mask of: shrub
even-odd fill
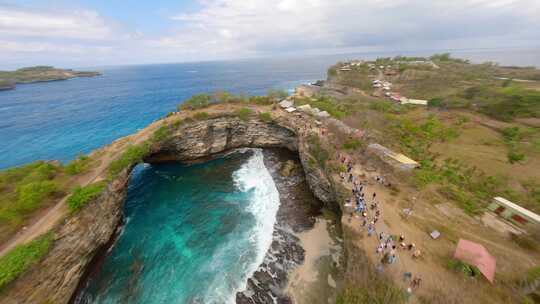
[[[351,139],[349,140],[343,144],[343,149],[348,150],[355,150],[361,147],[362,146],[362,142],[360,140],[356,139]]]
[[[507,154],[508,161],[512,164],[523,161],[525,158],[525,154],[521,152],[516,150],[515,148],[511,148],[509,152]]]
[[[267,95],[269,98],[275,101],[284,99],[288,97],[288,92],[284,90],[278,90],[270,89],[269,91],[268,89]]]
[[[32,182],[18,186],[16,190],[18,196],[17,209],[20,211],[30,211],[36,209],[43,200],[58,190],[56,183],[52,181],[47,180],[45,181]]]
[[[37,263],[49,250],[53,242],[53,237],[52,233],[48,233],[43,235],[28,243],[20,245],[11,250],[0,259],[0,289],[4,287],[16,278],[33,264]]]
[[[440,98],[433,98],[428,101],[428,107],[440,108],[443,107],[443,100]]]
[[[105,183],[101,182],[91,184],[83,187],[77,186],[73,191],[71,195],[67,200],[67,203],[71,212],[74,212],[79,210],[83,207],[89,202],[99,197],[105,188]]]
[[[80,155],[77,159],[73,160],[66,165],[64,169],[66,170],[64,171],[70,175],[76,175],[82,173],[82,172],[87,170],[90,162],[91,162],[91,160],[88,156],[84,155]]]
[[[381,280],[378,279],[370,283],[368,287],[353,287],[353,286],[344,288],[338,295],[336,300],[336,304],[360,304],[364,303],[383,304],[390,303],[397,304],[406,302],[406,297],[404,292],[399,288],[389,283],[376,282]]]
[[[311,135],[308,139],[308,141],[310,145],[310,152],[312,155],[317,164],[324,168],[326,167],[326,162],[329,158],[329,152],[326,150],[321,146],[319,137],[315,135]]]
[[[127,150],[122,153],[118,158],[111,162],[108,169],[110,177],[113,178],[124,169],[128,167],[137,163],[141,162],[143,157],[148,153],[149,149],[148,144],[144,143],[139,145],[133,146],[128,147]]]
[[[337,69],[336,67],[333,67],[329,68],[327,72],[328,76],[333,77],[337,76]]]
[[[250,115],[252,114],[252,110],[248,108],[241,108],[236,111],[236,115],[242,120],[245,121],[249,120]]]
[[[46,201],[51,198],[61,190],[55,179],[60,167],[50,163],[39,161],[27,165],[11,168],[6,170],[0,171],[0,236],[3,237],[12,232],[23,223],[29,213],[43,206]]]
[[[208,119],[209,115],[207,112],[199,112],[195,113],[193,117],[195,118],[193,119],[200,120],[204,120]]]
[[[261,112],[259,115],[259,119],[260,119],[265,122],[271,122],[273,119],[270,113],[266,112]]]
[[[271,97],[265,96],[253,96],[249,97],[249,102],[253,104],[266,105],[270,105],[274,103],[274,102]]]
[[[209,95],[205,94],[199,94],[193,96],[186,100],[182,103],[177,106],[178,110],[193,110],[203,108],[209,105],[211,98]]]
[[[521,140],[523,138],[524,132],[518,127],[509,127],[502,129],[501,132],[503,136],[506,141],[513,142]]]
[[[451,270],[465,274],[468,276],[473,277],[477,277],[480,273],[479,269],[476,267],[465,263],[459,260],[454,259],[450,259],[448,262],[447,267]]]
[[[160,142],[165,140],[169,137],[171,136],[171,132],[169,126],[165,125],[163,125],[153,133],[151,138],[151,142],[155,143]]]
[[[333,101],[330,97],[322,96],[311,102],[310,101],[311,106],[318,108],[322,111],[326,111],[327,112],[334,117],[338,119],[342,119],[343,118],[347,115],[347,111],[345,109],[343,105],[339,105]]]

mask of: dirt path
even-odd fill
[[[54,205],[38,215],[39,219],[26,226],[18,232],[11,238],[0,246],[0,257],[4,255],[9,251],[18,245],[26,243],[47,232],[54,228],[58,223],[68,215],[69,211],[66,201],[71,194],[67,194]],[[157,124],[156,123],[135,134],[117,140],[104,148],[94,151],[89,155],[99,155],[94,161],[100,165],[81,176],[76,176],[72,182],[74,185],[85,186],[104,179],[107,177],[107,170],[110,163],[123,151],[123,147],[128,143],[134,144],[138,144],[149,138],[153,130],[157,128]]]
[[[77,176],[69,183],[74,185],[85,186],[95,182],[103,180],[107,178],[107,170],[111,162],[116,159],[128,144],[136,145],[141,143],[148,139],[153,133],[157,129],[164,123],[170,123],[180,118],[185,118],[184,113],[177,113],[174,115],[152,123],[143,129],[136,133],[116,140],[109,145],[94,151],[89,154],[92,159],[99,165],[83,175]],[[0,245],[0,257],[18,245],[26,243],[54,228],[59,222],[67,216],[69,211],[66,202],[70,194],[67,194],[52,206],[35,216],[35,219],[14,235],[7,241]],[[218,105],[206,110],[210,113],[220,113],[234,107],[230,105]],[[251,108],[256,111],[268,110],[266,106],[252,106]]]
[[[464,238],[483,244],[491,254],[497,257],[498,277],[518,271],[513,262],[517,259],[521,261],[520,268],[536,266],[537,257],[533,256],[506,240],[503,235],[483,226],[480,222],[466,215],[459,209],[459,215],[447,215],[424,199],[412,199],[420,194],[400,184],[400,192],[391,194],[391,190],[374,179],[378,176],[385,176],[383,171],[364,168],[361,164],[362,155],[349,154],[354,164],[352,171],[353,175],[359,177],[359,181],[367,182],[363,189],[366,200],[369,222],[373,219],[373,212],[369,207],[372,201],[372,195],[376,191],[376,199],[381,215],[375,226],[375,232],[369,237],[361,215],[344,212],[341,224],[355,233],[354,241],[359,248],[363,248],[373,265],[381,267],[383,273],[393,279],[396,284],[406,290],[411,287],[410,280],[404,280],[404,273],[412,273],[412,278],[417,277],[421,278],[421,287],[410,292],[408,303],[419,303],[421,298],[436,302],[444,298],[444,303],[483,303],[488,299],[497,301],[497,296],[493,291],[493,286],[481,277],[471,282],[464,276],[449,270],[447,265],[455,249],[455,239]],[[396,238],[400,235],[405,235],[405,245],[414,243],[421,253],[420,258],[413,258],[413,250],[401,249],[399,241],[393,242],[396,246],[396,261],[391,265],[380,263],[384,255],[375,251],[380,243],[378,234],[383,231],[385,236],[392,235]],[[443,235],[437,240],[432,239],[429,233],[441,226],[448,229],[448,236],[443,230]],[[403,212],[403,208],[415,206],[412,216],[406,217]],[[351,190],[353,185],[345,179],[341,184],[351,192],[349,197],[354,198]],[[332,135],[327,135],[325,140],[332,142]],[[335,173],[334,180],[341,181],[340,177]],[[336,154],[341,153],[348,154],[337,150]],[[478,301],[478,294],[482,295]]]

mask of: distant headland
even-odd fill
[[[0,90],[5,90],[14,89],[18,83],[30,83],[63,80],[79,77],[92,77],[101,75],[101,72],[89,71],[76,71],[69,69],[61,69],[50,66],[36,66],[32,67],[27,67],[18,69],[14,71],[0,71]]]

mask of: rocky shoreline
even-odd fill
[[[55,238],[54,245],[44,258],[15,280],[0,298],[0,303],[35,303],[45,299],[53,303],[67,303],[72,297],[80,281],[94,258],[110,240],[122,219],[122,210],[130,174],[136,163],[132,163],[118,174],[108,185],[100,197],[90,202],[76,214],[69,217],[55,229]],[[299,167],[309,188],[305,187],[305,191],[323,202],[326,208],[338,208],[333,185],[323,169],[310,161],[313,157],[310,153],[309,146],[304,133],[300,133],[303,117],[292,119],[279,116],[269,123],[256,119],[243,120],[233,115],[218,111],[213,117],[206,120],[171,125],[171,134],[166,140],[153,144],[150,149],[142,158],[144,162],[153,163],[176,161],[187,163],[201,160],[240,148],[260,148],[265,149],[280,148],[288,150],[302,161]],[[244,293],[247,303],[271,303],[275,300],[265,291],[272,290],[272,295],[283,295],[287,271],[276,271],[282,265],[298,265],[300,261],[300,246],[290,247],[295,249],[281,251],[278,241],[272,244],[271,252],[284,252],[280,255],[268,256],[267,265],[275,268],[276,272],[256,272],[253,278],[267,278],[268,285],[257,284],[260,280],[248,282],[248,291]],[[303,222],[303,218],[294,225],[289,224],[277,227],[275,239],[287,244],[299,243],[293,233],[293,228]],[[138,136],[145,136],[147,130],[158,127],[163,122],[157,122],[130,138],[131,143]],[[278,212],[278,222],[283,223],[283,216],[292,212]],[[250,302],[249,298],[257,294],[262,297],[257,302]],[[286,197],[281,197],[283,205],[287,207]],[[308,217],[304,212],[296,218]],[[278,191],[282,183],[277,179]],[[297,204],[290,203],[294,211]],[[295,188],[293,183],[288,188]]]
[[[294,153],[283,149],[265,149],[263,153],[265,165],[272,176],[280,195],[280,205],[273,233],[273,241],[263,261],[257,270],[247,282],[247,287],[245,291],[236,293],[236,302],[240,304],[287,303],[293,303],[285,291],[288,281],[288,276],[292,270],[304,262],[305,252],[301,245],[300,240],[295,234],[311,229],[323,205],[309,190],[300,161]]]

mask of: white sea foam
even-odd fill
[[[250,235],[250,243],[255,244],[256,248],[256,257],[248,268],[238,288],[231,294],[228,302],[235,303],[236,292],[245,290],[248,278],[252,276],[264,259],[266,252],[270,248],[272,241],[273,228],[276,221],[276,217],[280,204],[279,193],[271,176],[263,161],[263,153],[261,149],[253,149],[253,155],[237,171],[233,173],[233,179],[237,188],[243,192],[254,191],[247,210],[254,215],[256,222]]]
[[[241,236],[237,235],[233,237],[248,237],[247,242],[251,248],[246,248],[246,252],[236,257],[241,260],[246,258],[251,262],[245,268],[237,270],[243,272],[239,278],[237,273],[228,277],[228,273],[223,273],[210,282],[208,287],[209,293],[199,300],[205,303],[235,303],[236,293],[245,290],[248,278],[252,276],[264,259],[266,252],[270,248],[272,241],[273,227],[276,221],[276,217],[280,202],[279,194],[272,178],[263,161],[263,154],[261,149],[243,149],[234,151],[241,154],[252,150],[253,155],[245,162],[241,166],[232,176],[236,189],[242,192],[250,192],[249,200],[245,210],[253,215],[255,221],[254,226],[250,227],[249,232],[243,231]],[[213,258],[206,271],[214,271],[223,267],[222,263],[227,263],[230,253],[237,251],[238,242],[231,241],[223,244],[219,250],[213,254]],[[252,251],[256,252],[255,257],[249,255]]]
[[[280,204],[279,193],[271,176],[263,161],[263,154],[261,149],[254,149],[254,154],[240,169],[233,174],[233,179],[241,191],[249,191],[253,189],[254,193],[253,198],[248,209],[254,216],[256,220],[256,225],[251,236],[257,245],[257,257],[250,267],[238,291],[246,289],[246,279],[252,275],[257,269],[264,259],[266,252],[270,248],[272,241],[273,228],[276,221],[276,217]]]

